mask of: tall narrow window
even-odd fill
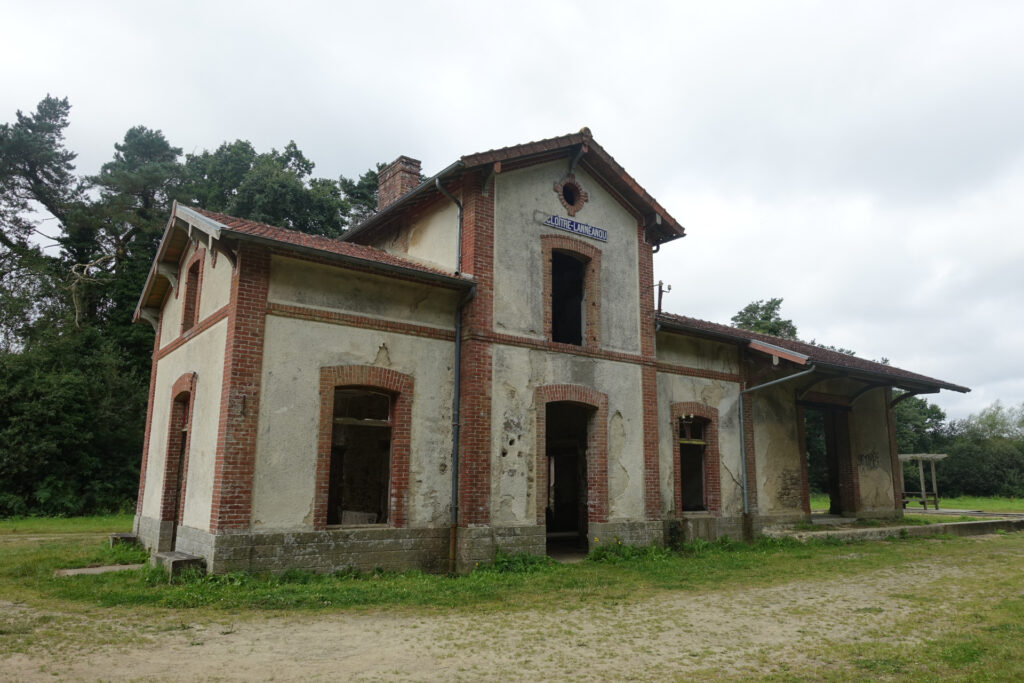
[[[679,431],[679,449],[682,511],[708,510],[706,492],[705,472],[706,446],[705,433],[708,421],[692,416],[680,418]]]
[[[185,298],[183,304],[182,332],[186,332],[196,324],[198,317],[198,304],[201,261],[197,260],[189,267],[185,284]]]
[[[375,524],[388,522],[391,436],[392,426],[392,399],[388,394],[361,389],[341,388],[335,390],[328,496],[327,524]]]
[[[551,259],[551,305],[552,341],[582,346],[583,339],[585,286],[585,263],[572,255],[554,250]]]

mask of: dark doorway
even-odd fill
[[[171,461],[167,470],[170,488],[165,488],[165,496],[169,496],[163,519],[171,521],[169,549],[175,550],[177,529],[183,520],[189,429],[190,394],[184,393],[175,398],[172,405],[171,422],[167,453]]]
[[[391,396],[384,394],[365,390],[339,389],[335,392],[331,456],[329,477],[327,525],[352,524],[382,524],[388,521],[390,477],[391,413]]]
[[[546,405],[546,451],[548,470],[548,485],[546,511],[547,552],[587,551],[588,513],[587,445],[590,422],[594,409],[583,405],[566,402],[553,402]]]
[[[852,478],[848,412],[842,409],[818,408],[813,409],[805,407],[805,435],[808,463],[808,485],[812,492],[820,491],[829,494],[829,515],[855,514],[856,508]]]
[[[577,345],[582,345],[583,333],[583,314],[585,263],[569,254],[555,251],[552,255],[552,291],[551,311],[552,315],[552,341]]]

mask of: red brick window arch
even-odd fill
[[[413,395],[413,378],[409,375],[374,366],[351,365],[323,367],[320,372],[320,421],[315,483],[314,528],[320,530],[336,525],[385,524],[392,527],[407,527],[410,456],[411,410]]]
[[[721,513],[721,483],[718,435],[719,418],[717,409],[695,402],[681,402],[671,404],[672,427],[674,450],[673,467],[674,504],[677,517],[691,511],[705,511],[717,514]]]
[[[548,341],[589,348],[600,348],[601,312],[601,250],[595,246],[578,239],[562,235],[541,235],[543,274],[542,294],[543,298],[545,336]]]

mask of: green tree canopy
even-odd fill
[[[96,175],[78,176],[74,166],[75,154],[64,147],[71,107],[67,100],[46,96],[32,113],[17,112],[14,122],[0,125],[0,514],[73,514],[124,507],[135,497],[144,425],[153,339],[151,328],[130,322],[174,200],[284,227],[332,236],[340,235],[347,226],[372,214],[376,205],[376,170],[367,171],[355,181],[312,177],[314,165],[292,141],[281,151],[257,152],[250,143],[238,140],[187,158],[158,131],[141,126],[130,128]]]
[[[738,328],[788,339],[798,340],[797,329],[792,320],[782,319],[780,313],[781,306],[783,302],[783,298],[770,298],[772,299],[754,301],[746,306],[730,319],[733,325]]]

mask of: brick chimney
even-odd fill
[[[383,209],[420,184],[421,161],[404,156],[400,156],[393,162],[385,167],[378,175],[378,211]]]

